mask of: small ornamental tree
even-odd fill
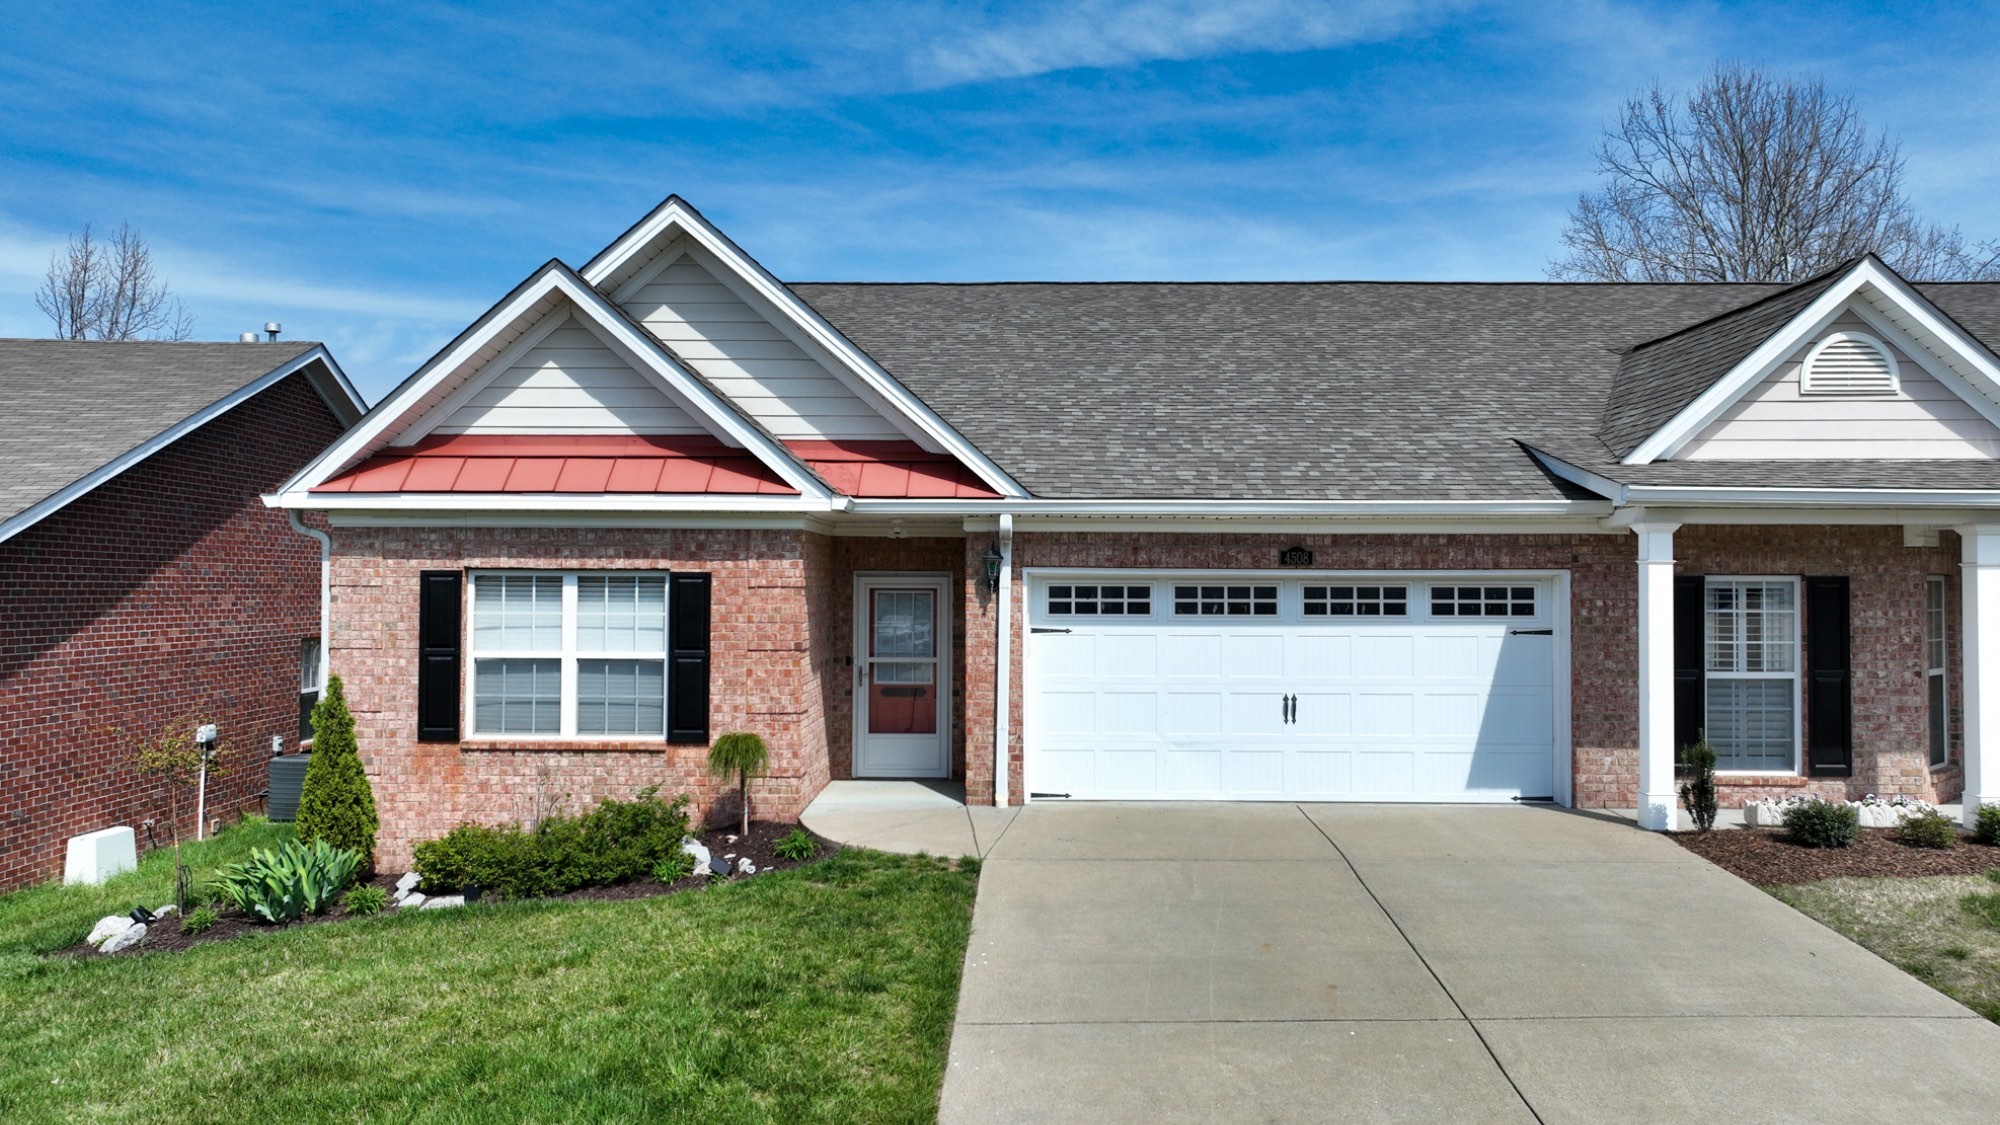
[[[738,780],[741,815],[741,834],[748,836],[750,821],[750,808],[747,785],[749,776],[763,772],[768,767],[768,750],[764,741],[759,735],[749,732],[731,732],[719,736],[711,747],[708,758],[708,770],[714,776],[726,778],[733,776]]]
[[[371,868],[378,820],[371,787],[358,756],[354,721],[345,701],[342,680],[337,676],[329,676],[326,689],[310,715],[314,734],[312,759],[303,782],[295,826],[297,838],[304,844],[322,838],[336,848],[355,850],[363,857],[364,866]]]
[[[176,906],[184,912],[187,906],[186,889],[189,883],[187,868],[180,858],[180,804],[183,796],[195,790],[202,776],[205,756],[203,746],[194,739],[200,722],[192,716],[184,715],[170,719],[155,736],[132,735],[113,727],[108,734],[126,745],[131,765],[141,774],[161,779],[167,790],[169,806],[168,830],[175,852],[176,882]],[[207,775],[220,778],[226,772],[219,761],[214,759],[220,747],[208,751]]]
[[[1698,832],[1705,833],[1713,829],[1718,809],[1715,774],[1718,755],[1702,731],[1696,742],[1683,749],[1681,763],[1682,781],[1679,794]]]

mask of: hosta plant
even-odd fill
[[[291,841],[276,849],[254,849],[249,860],[220,869],[212,886],[215,896],[243,913],[276,925],[293,921],[308,913],[322,913],[351,881],[363,857],[355,850],[336,848],[322,838],[309,845]]]

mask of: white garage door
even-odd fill
[[[1550,579],[1496,575],[1263,577],[1113,573],[1036,575],[1030,580],[1026,675],[1027,782],[1030,792],[1102,799],[1275,799],[1385,801],[1495,801],[1556,795],[1556,587]]]

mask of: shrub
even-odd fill
[[[322,839],[307,845],[292,840],[275,850],[254,849],[249,860],[220,869],[211,887],[218,898],[239,910],[274,924],[292,921],[307,913],[321,913],[348,884],[362,861],[359,852],[334,847]]]
[[[710,773],[718,777],[735,777],[739,783],[739,804],[741,812],[741,835],[749,834],[750,810],[747,785],[750,775],[763,772],[768,767],[768,749],[760,735],[749,732],[730,732],[717,737],[709,752],[707,766]]]
[[[385,907],[388,900],[388,892],[380,887],[368,884],[363,884],[350,889],[341,900],[342,907],[347,914],[361,916],[378,915]]]
[[[670,884],[686,878],[693,874],[695,862],[694,856],[686,851],[677,850],[655,864],[651,876],[657,881],[664,884]]]
[[[1688,810],[1698,832],[1705,833],[1712,830],[1717,814],[1717,801],[1715,779],[1717,753],[1706,739],[1704,730],[1694,743],[1684,748],[1680,765],[1684,780],[1679,790],[1680,798]]]
[[[787,860],[800,861],[807,859],[814,855],[817,849],[817,845],[811,836],[801,828],[794,828],[791,832],[781,839],[772,848],[776,855]]]
[[[312,710],[311,721],[314,732],[313,756],[302,785],[295,827],[300,842],[326,841],[336,848],[353,850],[361,856],[364,868],[372,869],[375,837],[378,821],[371,788],[357,753],[354,721],[345,701],[343,684],[339,676],[330,676],[323,696]]]
[[[1859,809],[1842,802],[1834,802],[1815,797],[1797,803],[1784,813],[1783,824],[1795,840],[1803,846],[1817,848],[1851,847],[1857,836],[1859,827]]]
[[[548,816],[531,833],[514,826],[462,825],[441,838],[417,845],[414,860],[425,893],[449,893],[473,884],[506,898],[541,897],[589,886],[609,885],[646,877],[681,851],[688,827],[686,796],[663,802],[653,786],[628,803],[607,799],[580,816]]]
[[[1951,849],[1958,845],[1958,826],[1945,814],[1934,809],[1908,817],[1897,829],[1898,839],[1905,844],[1920,847],[1938,849]]]
[[[1977,842],[1988,845],[2000,845],[2000,805],[1988,805],[1979,806],[1976,814],[1974,837]]]
[[[210,929],[219,918],[214,908],[203,906],[183,916],[180,925],[181,933],[193,935],[200,934]]]

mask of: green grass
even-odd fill
[[[262,1120],[925,1121],[934,1118],[977,880],[946,860],[848,851],[816,864],[700,891],[623,902],[501,903],[307,926],[202,946],[185,953],[96,960],[12,958],[0,963],[0,1120]],[[0,899],[0,909],[24,930],[23,909]]]
[[[1797,886],[1771,888],[1772,894],[1993,1021],[2000,1022],[2000,895],[1991,894],[1995,882],[1978,876],[1918,878],[1844,878]]]
[[[137,869],[94,886],[49,884],[0,895],[0,956],[51,952],[81,942],[100,918],[110,914],[126,914],[139,905],[152,909],[174,901],[174,855],[171,847],[153,850],[141,858]],[[246,859],[253,848],[269,847],[293,838],[291,826],[252,817],[204,842],[182,844],[182,855],[192,872],[196,893],[218,867]]]

